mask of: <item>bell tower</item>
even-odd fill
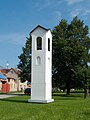
[[[33,29],[30,33],[32,37],[32,66],[31,71],[32,69],[31,76],[31,99],[28,100],[28,102],[45,103],[53,102],[54,100],[52,98],[52,35],[50,29],[47,29],[39,25],[37,27]]]

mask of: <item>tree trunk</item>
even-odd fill
[[[84,98],[85,100],[88,96],[89,98],[89,93],[88,89],[85,88],[84,91]]]
[[[90,96],[90,87],[89,89],[89,98]]]
[[[70,88],[68,86],[67,91],[67,95],[70,95]]]

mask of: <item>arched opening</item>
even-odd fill
[[[41,37],[37,37],[37,50],[42,50],[42,38]]]
[[[48,38],[48,51],[50,51],[50,38]]]
[[[50,68],[50,58],[48,58],[48,65]]]
[[[41,63],[41,59],[39,55],[36,59],[36,65],[40,65]]]

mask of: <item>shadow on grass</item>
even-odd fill
[[[0,101],[4,101],[11,102],[24,103],[28,103],[28,100],[20,100],[8,99],[4,98],[6,99],[0,99]]]
[[[22,100],[18,99],[20,100],[15,100],[4,98],[5,99],[0,99],[0,101],[10,102],[21,103],[27,103],[25,104],[29,103],[28,100]],[[30,102],[30,104],[37,104],[42,105],[43,104],[44,105],[48,103],[42,103],[34,102]]]
[[[70,93],[70,95],[68,95],[65,93],[53,93],[53,97],[54,97],[59,100],[74,100],[79,98],[83,98],[83,94],[81,93],[82,94],[78,93],[72,93],[74,94]]]
[[[86,111],[81,114],[83,114],[87,117],[85,118],[90,118],[90,110],[87,111],[86,109]]]
[[[24,103],[28,103],[28,100],[18,100],[10,99],[4,98],[6,99],[0,99],[0,101],[4,101],[11,102]]]
[[[0,95],[17,95],[15,96],[19,95],[17,96],[23,96],[25,94],[23,93],[19,94],[21,93],[0,93]]]
[[[68,95],[65,93],[53,93],[53,98],[56,100],[75,100],[79,98],[83,98],[83,94],[77,93],[70,93],[70,95]],[[14,102],[19,103],[28,103],[28,99],[30,99],[30,96],[27,97],[27,96],[22,97],[24,96],[22,95],[18,96],[20,97],[21,96],[21,98],[15,98],[11,97],[13,98],[8,98],[0,99],[0,101]],[[25,97],[27,98],[24,98]]]

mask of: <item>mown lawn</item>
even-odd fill
[[[28,103],[27,100],[31,97],[27,96],[21,96],[9,98],[0,100],[0,120],[90,120],[90,98],[84,100],[82,94],[74,94],[72,92],[70,96],[67,96],[63,94],[54,94],[53,97],[55,101],[53,103],[45,104],[36,104]]]

